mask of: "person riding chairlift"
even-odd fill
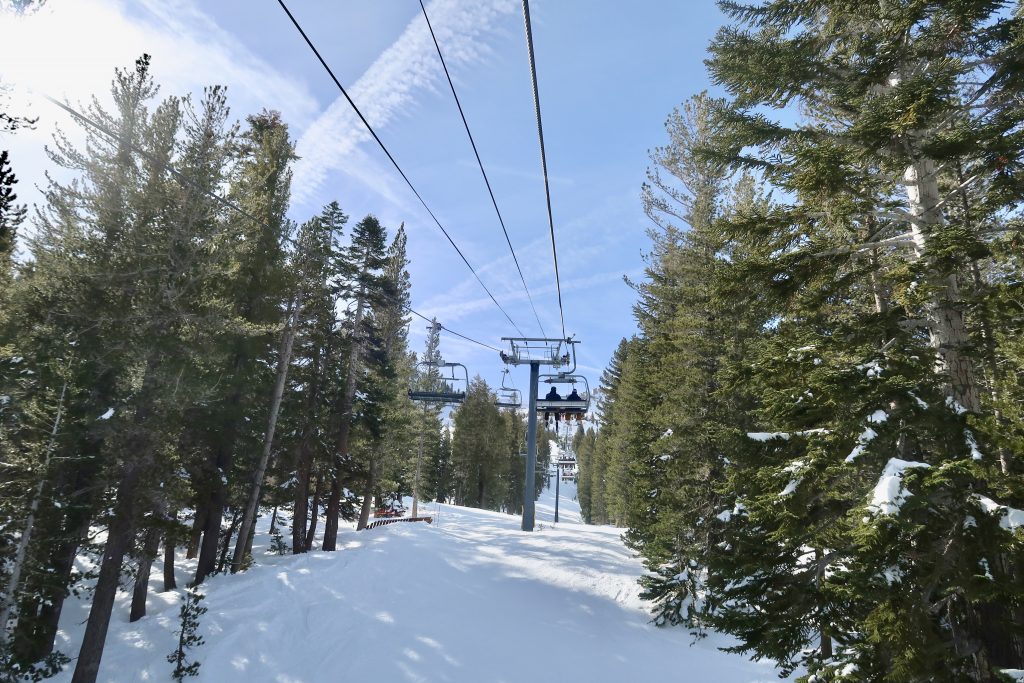
[[[556,388],[553,385],[545,397],[545,401],[560,401],[562,399]],[[544,415],[545,422],[548,423],[551,415],[551,411],[546,411]],[[559,420],[559,415],[556,411],[555,416],[555,423],[557,428]]]
[[[568,401],[582,401],[582,399],[579,395],[575,387],[573,387],[572,391],[566,399]],[[583,414],[581,413],[575,413],[575,418],[578,422],[582,422]],[[567,419],[573,417],[572,415],[567,415]]]

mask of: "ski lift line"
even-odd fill
[[[509,248],[542,336],[547,336],[541,322],[516,254],[510,240],[509,234],[500,211],[491,185],[473,137],[465,114],[455,88],[423,1],[419,0],[422,12],[459,112],[461,118],[489,194],[499,222]]]
[[[439,323],[438,323],[441,329],[446,331],[453,335],[493,351],[500,352],[502,351],[495,347],[479,341],[450,329]],[[434,323],[433,319],[427,317],[411,308],[406,305],[405,309],[420,318],[429,323]]]
[[[562,332],[562,338],[566,337],[564,318],[564,311],[560,286],[560,280],[554,229],[549,178],[544,141],[538,83],[535,61],[533,38],[528,0],[523,0],[523,10],[534,101],[545,192],[555,276]]]
[[[162,170],[168,172],[187,185],[224,206],[251,220],[258,225],[265,225],[265,222],[242,208],[235,203],[200,186],[191,179],[164,162],[120,136],[102,124],[79,112],[73,108],[48,95],[43,95],[44,98],[68,113],[81,122],[97,130],[115,141],[122,142]],[[493,351],[500,352],[497,348],[450,329],[442,325],[441,328],[458,337]],[[408,306],[404,309],[428,322],[432,320]]]
[[[522,334],[519,328],[482,280],[461,250],[422,197],[370,124],[329,66],[283,0],[278,0],[278,2],[302,37],[363,124],[424,208],[472,273],[474,277],[495,305],[502,313],[513,327]]]

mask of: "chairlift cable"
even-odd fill
[[[441,329],[444,330],[453,335],[493,351],[500,352],[502,351],[495,347],[482,342],[455,331],[437,322]],[[427,317],[408,306],[405,306],[406,310],[427,322],[434,324],[435,320]]]
[[[455,88],[425,6],[423,0],[419,0],[422,12],[459,112],[461,118],[489,194],[499,222],[523,285],[541,333],[542,338],[547,336],[539,317],[516,254],[510,240],[510,237],[496,201],[494,193],[473,137],[465,114]]]
[[[492,301],[516,330],[522,335],[522,332],[480,277],[461,250],[422,197],[370,124],[329,66],[283,0],[278,0],[280,5],[313,53],[378,145],[387,157],[424,208],[455,250]]]
[[[165,172],[169,173],[182,182],[224,206],[251,220],[258,225],[266,226],[265,222],[242,208],[235,203],[201,186],[192,179],[138,146],[118,135],[107,127],[67,105],[47,95],[43,95],[44,98],[65,111],[81,122],[104,134],[112,140],[123,143]],[[457,332],[441,324],[441,328],[454,335],[468,341],[499,353],[500,349]],[[404,309],[428,322],[434,322],[430,319],[406,305]]]
[[[543,133],[537,74],[536,70],[532,30],[528,0],[523,0],[523,10],[535,109],[546,200],[547,212],[550,232],[552,252],[562,332],[562,337],[566,338],[563,307],[553,219],[550,187]]]

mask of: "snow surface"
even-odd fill
[[[435,523],[398,523],[356,533],[351,525],[342,527],[338,552],[277,556],[268,554],[268,514],[260,517],[254,549],[258,564],[243,575],[214,577],[202,586],[208,613],[202,616],[200,631],[207,641],[189,655],[202,662],[196,683],[233,681],[291,683],[344,680],[439,681],[475,683],[574,681],[621,683],[681,676],[680,680],[743,683],[778,680],[774,667],[717,650],[733,642],[716,634],[696,643],[684,629],[652,627],[648,607],[638,596],[642,563],[624,547],[618,527],[582,525],[573,483],[561,484],[560,522],[554,525],[554,488],[545,491],[537,504],[537,524],[534,533],[522,533],[518,516],[432,503],[420,507]],[[175,647],[181,591],[160,594],[162,567],[154,565],[147,617],[134,624],[127,623],[129,593],[119,594],[98,679],[105,682],[169,681],[171,668],[164,658]],[[76,657],[88,606],[72,596],[64,608],[57,648]],[[184,587],[195,561],[178,561],[178,584]],[[72,677],[69,669],[51,680],[66,683]]]
[[[916,468],[930,468],[927,463],[891,458],[887,463],[873,491],[869,510],[885,515],[889,515],[898,513],[903,504],[912,494],[902,487],[903,475],[907,469]]]

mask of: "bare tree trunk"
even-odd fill
[[[133,431],[124,450],[133,456],[125,466],[117,488],[117,496],[104,550],[87,623],[71,683],[95,683],[102,655],[120,577],[123,559],[134,539],[135,525],[139,504],[137,491],[143,474],[152,466],[154,454],[147,422],[152,410],[151,398],[155,389],[155,369],[157,362],[156,354],[151,354],[147,361],[138,404],[133,420]]]
[[[424,402],[423,411],[423,417],[421,422],[418,443],[417,457],[414,471],[413,490],[413,498],[411,516],[418,517],[418,503],[420,492],[420,482],[421,462],[423,457],[424,441],[424,433],[426,429],[427,421],[427,404]]]
[[[135,491],[141,475],[141,466],[135,465],[128,470],[119,483],[117,501],[100,565],[99,575],[94,589],[92,604],[71,683],[95,683],[103,651],[121,571],[122,561],[130,546],[133,536],[136,510]]]
[[[210,574],[217,570],[217,557],[224,512],[228,502],[228,497],[226,477],[231,464],[231,451],[234,441],[233,436],[223,436],[214,453],[210,475],[213,479],[209,482],[213,488],[207,500],[202,539],[199,548],[199,555],[194,583],[198,585]],[[233,434],[235,426],[233,421],[224,425],[223,430]]]
[[[373,499],[373,491],[376,484],[376,456],[371,456],[366,481],[366,487],[363,498],[359,519],[357,525],[357,530],[361,530],[365,529],[368,523],[370,511],[372,507]]]
[[[341,490],[340,483],[337,478],[337,471],[332,479],[328,501],[325,512],[325,529],[321,549],[325,551],[335,551],[337,546],[337,541],[339,518]],[[341,469],[337,465],[335,469]]]
[[[310,516],[309,527],[304,540],[305,551],[309,551],[312,547],[315,538],[320,502],[322,494],[322,484],[323,480],[321,476],[318,476],[310,510]]]
[[[308,499],[311,474],[309,455],[309,450],[303,441],[299,447],[297,462],[296,483],[293,509],[292,528],[292,554],[298,554],[306,551],[305,538],[305,530],[307,525],[309,500]]]
[[[146,602],[148,595],[149,580],[153,561],[159,549],[160,533],[155,529],[151,529],[146,532],[145,538],[139,560],[139,565],[137,570],[130,609],[129,622],[135,622],[146,615]]]
[[[365,289],[361,289],[358,296],[356,312],[353,324],[353,338],[339,414],[339,429],[336,453],[334,459],[334,475],[331,486],[331,491],[326,513],[324,538],[321,550],[334,551],[337,546],[338,520],[344,460],[348,456],[353,404],[356,388],[356,375],[362,355],[362,347],[358,336],[365,309]]]
[[[198,556],[200,542],[206,522],[206,505],[200,505],[195,513],[186,553],[186,559],[194,559]]]
[[[219,433],[215,447],[208,463],[211,491],[207,499],[206,514],[194,584],[199,585],[212,571],[222,571],[226,556],[226,550],[221,553],[221,561],[217,562],[218,546],[224,513],[228,506],[228,485],[227,478],[232,466],[234,446],[237,439],[238,421],[236,414],[242,399],[242,388],[236,387],[227,398],[226,414]],[[235,355],[233,365],[233,374],[239,377],[246,361],[246,355],[240,349]]]
[[[965,352],[970,343],[955,275],[948,275],[930,284],[939,288],[931,297],[929,316],[931,340],[950,384],[951,398],[970,412],[978,412],[980,408],[979,393],[972,360]],[[935,164],[932,160],[922,157],[905,170],[904,179],[910,212],[916,218],[911,224],[915,256],[919,260],[927,257],[929,234],[944,225],[945,219],[939,207],[941,198]]]
[[[224,536],[220,545],[220,553],[215,572],[220,573],[224,571],[227,564],[227,558],[231,540],[237,527],[240,516],[239,512],[236,508],[232,513],[232,518],[229,527]]]
[[[268,423],[265,432],[262,452],[255,471],[249,497],[242,519],[230,571],[235,574],[242,565],[246,549],[249,544],[250,533],[253,529],[262,489],[263,480],[272,450],[274,436],[291,358],[298,321],[302,306],[302,297],[299,293],[290,306],[286,315],[285,327],[279,352],[277,377],[271,401]]]
[[[169,532],[165,534],[164,541],[163,586],[163,592],[174,590],[177,588],[175,573],[175,542],[172,534]],[[176,514],[172,516],[172,521],[176,518]]]

